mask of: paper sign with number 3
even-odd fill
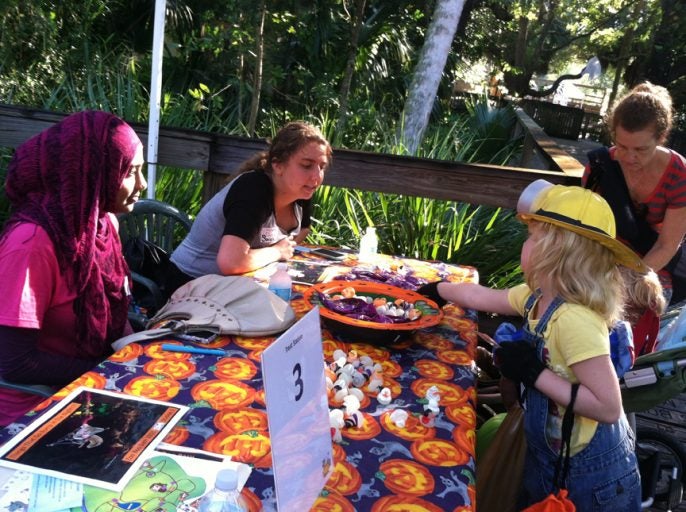
[[[332,446],[330,433],[319,314],[317,306],[270,345],[262,354],[262,370],[271,444],[277,503],[279,510],[309,510],[316,499],[328,478],[332,465]]]

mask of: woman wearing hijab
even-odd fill
[[[16,151],[8,167],[5,193],[12,204],[12,213],[0,236],[0,376],[10,382],[47,385],[59,388],[89,370],[111,353],[110,343],[131,331],[127,317],[129,298],[129,270],[123,257],[115,214],[129,212],[147,184],[142,174],[143,156],[142,144],[133,129],[120,118],[104,112],[90,111],[73,114],[25,142]],[[15,390],[0,389],[0,426],[8,424],[35,406],[42,398]]]

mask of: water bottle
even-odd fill
[[[375,227],[368,226],[365,233],[361,238],[358,257],[360,261],[370,261],[378,251],[378,240]]]
[[[201,498],[197,512],[248,512],[248,508],[240,493],[237,488],[238,484],[238,473],[233,469],[227,468],[221,470],[217,473],[215,487],[208,493]]]
[[[292,280],[288,272],[288,265],[282,262],[277,264],[277,270],[272,275],[269,281],[268,289],[287,302],[291,300]]]

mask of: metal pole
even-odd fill
[[[152,63],[151,76],[147,155],[148,171],[147,179],[148,183],[147,197],[151,199],[155,198],[156,173],[158,153],[159,124],[161,96],[161,84],[166,4],[166,0],[155,0],[155,7]]]

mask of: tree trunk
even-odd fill
[[[455,32],[459,22],[464,0],[437,0],[435,9],[417,65],[415,69],[403,112],[402,135],[402,141],[405,145],[409,154],[415,154],[425,131]]]
[[[349,47],[346,67],[340,90],[339,99],[340,104],[339,117],[336,128],[336,134],[342,134],[347,120],[349,94],[351,86],[359,40],[359,34],[363,19],[366,0],[356,0],[356,8],[351,30]]]
[[[616,98],[622,74],[628,63],[630,52],[634,38],[635,30],[635,24],[634,20],[640,19],[640,15],[644,8],[645,4],[645,0],[639,0],[635,5],[626,30],[622,39],[616,66],[615,75],[608,104],[611,108]]]
[[[261,0],[260,7],[260,19],[256,41],[256,45],[257,49],[253,85],[253,92],[250,110],[250,116],[247,129],[250,137],[253,137],[255,129],[259,108],[262,80],[262,75],[264,55],[264,26],[266,14],[266,0]]]

